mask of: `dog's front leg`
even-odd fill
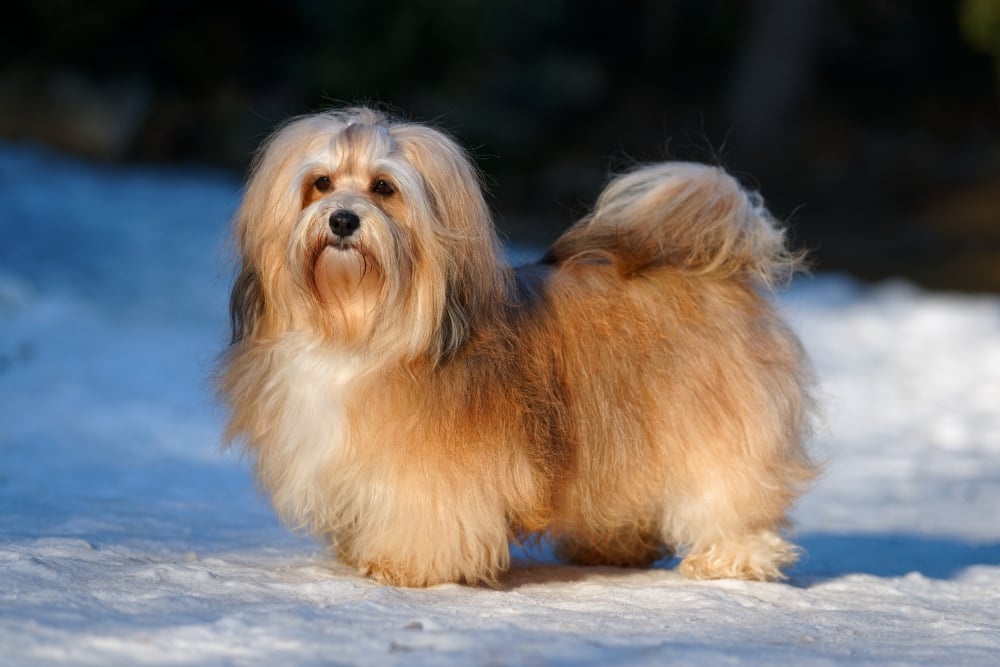
[[[505,511],[500,498],[470,478],[460,481],[447,478],[434,478],[419,474],[402,475],[390,489],[375,493],[377,505],[373,505],[348,543],[339,545],[343,561],[355,564],[363,575],[385,584],[404,587],[423,587],[452,582],[496,584],[499,577],[509,566],[508,530]]]

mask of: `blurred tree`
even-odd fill
[[[764,161],[764,155],[780,142],[780,137],[797,119],[801,103],[807,96],[812,83],[816,58],[823,39],[822,26],[828,18],[828,0],[766,0],[755,4],[756,9],[725,94],[726,118],[732,129],[730,148],[734,154],[752,163]]]

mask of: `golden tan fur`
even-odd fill
[[[509,565],[509,541],[540,534],[551,538],[559,555],[580,563],[645,566],[672,550],[683,554],[680,570],[693,577],[779,578],[796,553],[781,535],[788,507],[815,472],[801,446],[808,427],[808,378],[800,345],[770,305],[765,291],[797,262],[760,202],[720,169],[685,162],[650,165],[612,181],[592,213],[564,234],[540,263],[513,270],[506,265],[472,165],[455,142],[434,129],[388,118],[370,109],[349,109],[293,119],[263,146],[233,226],[241,264],[232,299],[233,340],[220,369],[220,391],[231,413],[226,437],[241,441],[254,459],[259,480],[284,520],[329,539],[340,559],[388,585],[422,586],[451,581],[494,583]],[[347,238],[331,233],[332,215],[345,209],[356,214],[361,226]]]

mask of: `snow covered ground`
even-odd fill
[[[245,463],[217,446],[221,419],[205,379],[226,336],[226,254],[221,241],[224,222],[237,202],[239,185],[226,175],[195,170],[98,168],[32,148],[0,144],[0,665],[268,665],[317,664],[604,665],[608,664],[997,665],[1000,657],[1000,298],[929,294],[901,283],[865,288],[841,277],[823,275],[801,281],[781,297],[821,376],[825,421],[813,445],[827,472],[795,510],[799,542],[809,553],[786,584],[686,581],[665,566],[648,571],[576,568],[554,564],[542,554],[511,572],[502,591],[449,585],[422,591],[378,587],[331,561],[314,542],[282,529],[255,490]]]

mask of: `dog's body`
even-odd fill
[[[808,376],[799,344],[760,291],[795,264],[763,206],[719,169],[680,162],[653,165],[616,179],[602,195],[594,212],[563,235],[540,263],[513,270],[505,264],[474,171],[461,150],[442,133],[359,109],[302,118],[284,127],[263,149],[235,223],[242,268],[233,293],[234,342],[223,363],[220,386],[231,412],[228,437],[242,439],[255,459],[259,477],[282,517],[331,540],[340,558],[386,584],[420,586],[449,581],[492,582],[509,566],[509,540],[545,533],[562,556],[581,563],[644,566],[675,549],[683,550],[682,572],[697,577],[777,578],[796,552],[780,535],[788,507],[814,471],[800,444],[808,426]]]

